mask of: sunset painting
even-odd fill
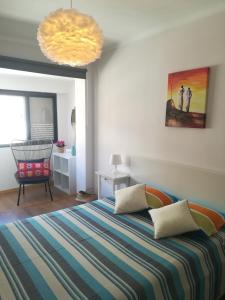
[[[205,68],[194,69],[190,70],[173,73],[169,73],[168,78],[167,105],[166,110],[166,120],[165,125],[169,127],[178,127],[201,128],[205,128],[206,116],[206,104],[208,84],[209,68],[205,66]]]

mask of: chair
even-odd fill
[[[11,144],[11,148],[16,164],[17,168],[17,172],[15,173],[15,177],[19,185],[18,197],[17,206],[19,206],[21,190],[21,186],[23,189],[23,195],[25,191],[25,185],[32,184],[36,184],[45,183],[45,192],[47,192],[47,184],[49,190],[51,201],[53,200],[50,184],[51,173],[50,168],[50,161],[52,152],[53,144],[52,140],[28,140],[26,141],[13,141]]]

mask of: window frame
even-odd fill
[[[52,100],[53,117],[54,129],[54,136],[53,143],[57,142],[58,138],[58,129],[57,108],[57,94],[55,93],[41,92],[25,91],[13,90],[4,89],[0,89],[0,95],[15,96],[21,96],[25,97],[26,115],[27,135],[27,139],[31,141],[31,132],[30,113],[29,98],[34,97],[47,98],[51,98]],[[3,148],[10,147],[10,144],[0,144],[0,148]]]

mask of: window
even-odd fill
[[[11,91],[7,90],[0,90],[0,146],[7,146],[14,140],[19,139],[23,140],[30,139],[51,139],[55,142],[58,136],[57,129],[57,115],[56,94],[32,92]]]

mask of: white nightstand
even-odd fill
[[[101,190],[102,180],[104,180],[108,182],[112,185],[113,193],[114,195],[117,186],[123,184],[127,187],[130,183],[130,176],[127,174],[119,172],[115,173],[112,173],[100,171],[96,171],[95,173],[98,177],[98,199],[101,199]]]

